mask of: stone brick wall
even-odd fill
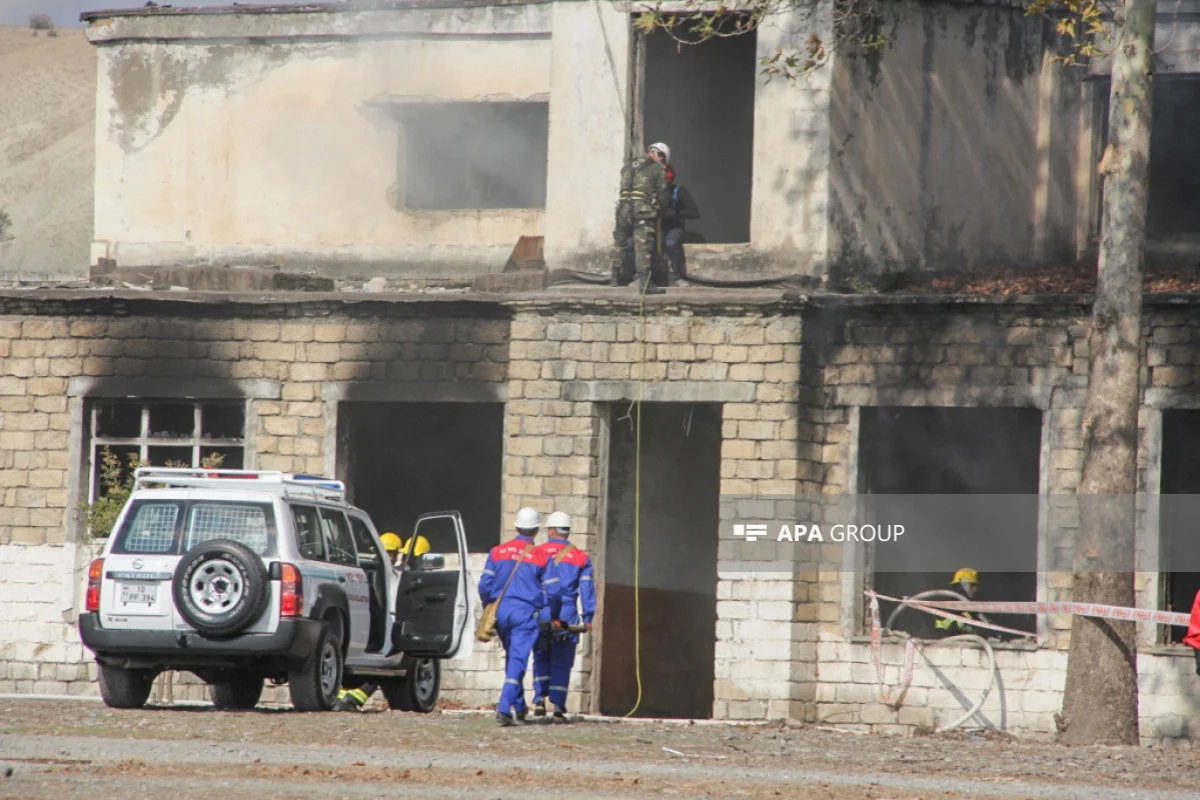
[[[0,510],[0,640],[0,685],[13,690],[60,694],[95,691],[90,656],[79,643],[75,625],[76,585],[98,545],[86,541],[82,522],[74,508],[84,495],[86,452],[82,423],[87,396],[123,396],[130,390],[152,397],[171,397],[200,388],[248,400],[246,442],[248,467],[321,474],[335,467],[330,428],[336,419],[336,397],[348,386],[389,386],[402,397],[410,391],[432,399],[461,395],[464,386],[489,387],[502,400],[507,364],[508,315],[492,303],[478,312],[471,304],[433,303],[434,314],[426,304],[326,301],[275,303],[218,300],[115,303],[88,297],[66,299],[62,296],[0,318],[0,482],[5,498]],[[468,672],[494,672],[495,657],[482,653],[461,663]],[[182,675],[176,699],[203,699],[203,689]],[[462,682],[451,669],[446,682],[451,691]]]
[[[878,406],[1035,407],[1043,411],[1042,494],[1072,495],[1079,484],[1083,458],[1081,426],[1088,368],[1088,310],[1084,303],[1061,299],[949,309],[940,297],[858,303],[852,300],[812,312],[805,317],[806,354],[822,376],[814,382],[825,401],[826,437],[832,439],[823,452],[827,492],[857,492],[857,449],[845,422],[858,407]],[[933,646],[917,657],[914,681],[899,712],[876,702],[874,668],[870,665],[861,591],[869,585],[869,577],[823,564],[818,616],[823,616],[816,683],[818,720],[884,732],[945,725],[962,716],[989,682],[981,652],[969,646]],[[1039,621],[1039,645],[1027,648],[1000,645],[995,653],[999,679],[976,721],[1020,733],[1048,735],[1055,731],[1053,716],[1060,710],[1071,617],[1055,616]],[[1148,304],[1145,331],[1144,401],[1139,458],[1139,487],[1157,492],[1154,475],[1162,431],[1153,421],[1163,408],[1197,406],[1189,327],[1195,313]],[[1191,706],[1191,653],[1185,648],[1156,648],[1153,626],[1139,629],[1143,737],[1148,740],[1183,736],[1200,721]],[[1044,514],[1038,600],[1070,600],[1075,511],[1048,503]],[[1139,532],[1139,605],[1157,608],[1157,535],[1143,515]],[[883,651],[889,685],[898,685],[904,648],[886,644]]]
[[[76,568],[76,545],[63,543],[35,545],[0,543],[0,630],[0,693],[95,694],[95,666],[87,659],[75,628],[68,623],[74,616],[81,581],[86,578]]]
[[[67,507],[67,483],[70,420],[67,411],[66,378],[82,372],[86,365],[78,343],[71,338],[70,324],[62,319],[11,318],[0,321],[0,440],[0,486],[5,494],[0,510],[0,543],[64,543],[67,539],[62,520],[63,509]]]
[[[806,426],[799,409],[800,320],[773,303],[746,305],[730,302],[678,306],[671,304],[649,306],[641,317],[635,304],[608,307],[548,300],[515,303],[508,383],[508,435],[505,489],[507,522],[522,505],[571,513],[581,545],[595,554],[602,548],[597,536],[603,499],[604,403],[627,401],[645,393],[646,400],[710,401],[717,397],[738,399],[723,406],[720,494],[794,494],[799,481],[812,473],[794,444]],[[796,662],[791,658],[793,632],[788,625],[764,626],[749,613],[747,599],[763,596],[784,605],[794,600],[792,581],[747,583],[740,574],[724,572],[718,563],[715,716],[741,718],[788,717]],[[572,702],[590,708],[593,661],[586,639],[572,682]],[[732,556],[722,548],[718,558],[723,562]]]

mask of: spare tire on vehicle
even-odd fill
[[[177,609],[184,620],[202,635],[212,638],[226,637],[236,635],[260,617],[267,605],[270,595],[268,574],[260,558],[242,544],[228,539],[216,539],[199,544],[184,555],[174,572],[172,594]]]

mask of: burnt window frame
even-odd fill
[[[120,398],[110,397],[87,398],[84,412],[86,427],[85,475],[87,480],[86,497],[89,504],[95,503],[99,497],[99,481],[100,451],[106,447],[124,453],[136,447],[140,460],[148,460],[151,447],[190,448],[189,467],[199,467],[202,459],[214,449],[241,451],[242,467],[246,466],[249,449],[248,430],[250,415],[247,402],[243,399]],[[190,436],[151,435],[151,408],[163,406],[192,406],[192,430]],[[102,408],[119,405],[139,407],[138,436],[115,436],[100,433],[99,417]],[[242,415],[242,432],[240,437],[205,437],[203,410],[205,406],[217,408],[240,408]],[[123,466],[126,458],[121,455]]]
[[[852,494],[874,494],[869,487],[868,471],[863,461],[864,413],[884,409],[903,411],[942,408],[976,411],[1021,411],[1036,412],[1039,417],[1039,434],[1037,474],[1038,518],[1035,543],[1034,600],[1043,601],[1048,599],[1046,533],[1042,523],[1048,489],[1046,469],[1048,427],[1054,425],[1050,409],[1021,402],[1002,402],[990,405],[946,405],[932,401],[908,403],[889,402],[889,398],[881,398],[872,404],[850,406],[851,416],[847,446],[852,449],[857,467],[851,476]],[[844,568],[850,568],[857,578],[843,586],[841,608],[843,612],[842,631],[848,640],[860,642],[869,640],[871,632],[871,617],[864,591],[875,589],[876,562],[874,544],[864,543],[851,546],[844,556]],[[1028,639],[1015,638],[992,643],[994,647],[1005,649],[1033,650],[1043,647],[1052,637],[1048,617],[1036,614],[1032,620],[1034,636]],[[881,613],[881,625],[886,621],[886,613]],[[931,590],[950,586],[929,586]]]

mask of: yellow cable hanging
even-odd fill
[[[634,623],[635,675],[637,690],[635,705],[624,716],[631,717],[639,710],[643,695],[640,653],[640,520],[642,417],[642,403],[645,391],[646,337],[645,293],[652,279],[652,270],[647,276],[646,284],[639,289],[639,387],[635,405],[634,425],[635,429],[634,548]]]

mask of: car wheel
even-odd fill
[[[257,705],[263,690],[263,677],[257,673],[233,672],[228,676],[228,680],[215,682],[210,685],[210,697],[215,708],[219,710],[245,710],[252,709]]]
[[[101,695],[106,705],[113,708],[134,709],[143,707],[149,697],[156,674],[153,670],[143,669],[127,669],[103,664],[99,664],[99,686]]]
[[[382,689],[391,709],[396,710],[429,713],[435,709],[440,690],[440,660],[429,658],[411,659],[405,678],[384,682]]]
[[[305,712],[330,710],[337,699],[342,679],[343,665],[340,639],[328,624],[323,624],[316,646],[303,667],[289,672],[289,693],[295,710]]]
[[[267,571],[258,556],[241,544],[232,540],[216,539],[197,545],[182,558],[174,573],[172,592],[175,605],[183,619],[202,635],[215,638],[236,635],[261,616],[269,600],[269,583]]]

